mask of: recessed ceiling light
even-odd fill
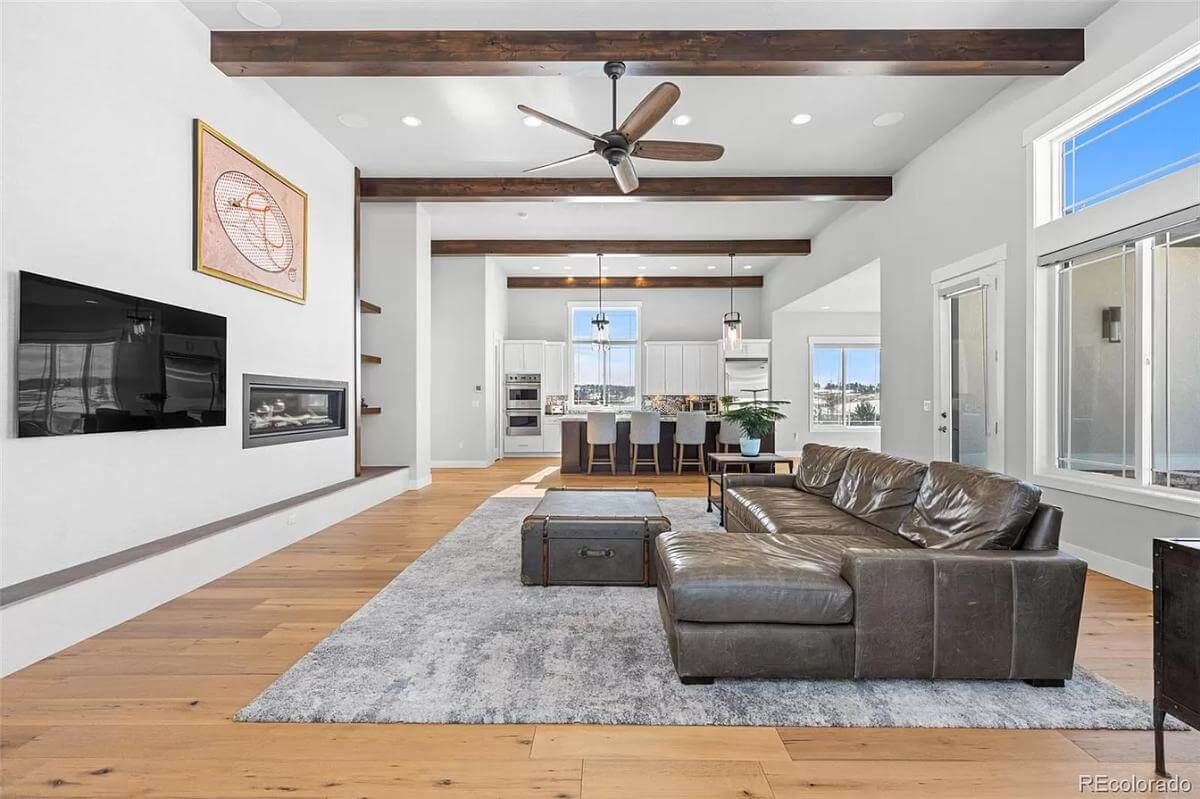
[[[672,123],[677,126],[687,126],[693,120],[688,114],[680,114],[672,119]]]
[[[338,115],[337,119],[343,126],[354,129],[361,129],[367,127],[369,123],[367,119],[361,115],[353,113],[345,113]]]
[[[262,0],[239,0],[235,6],[237,13],[249,22],[257,26],[265,28],[276,28],[281,24],[282,18],[280,12]]]
[[[542,125],[542,120],[536,117],[527,115],[523,120],[523,124],[528,127],[534,128],[538,127]]]
[[[563,267],[564,271],[571,271],[572,267],[569,265],[564,265]]]
[[[531,267],[533,271],[540,271],[541,267],[536,265]]]
[[[676,265],[672,265],[668,268],[673,271],[678,270],[679,267]]]
[[[422,124],[422,120],[416,116],[406,115],[400,121],[405,125],[411,127],[417,127]]]
[[[637,267],[639,271],[645,271],[647,267],[644,265],[640,265]]]
[[[825,311],[831,310],[831,306],[825,305],[821,306],[820,305],[820,310]]]
[[[745,270],[749,270],[753,268],[751,264],[746,264],[741,267]]]
[[[879,127],[887,127],[895,125],[902,121],[905,116],[903,112],[895,111],[882,114],[876,117],[873,121],[874,126]]]
[[[805,125],[812,121],[813,118],[811,114],[805,113],[798,113],[791,118],[791,124],[798,126]]]
[[[709,270],[715,270],[717,267],[714,265],[708,265],[707,268]]]

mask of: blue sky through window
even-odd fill
[[[1062,158],[1063,184],[1063,213],[1071,213],[1103,201],[1177,171],[1200,163],[1200,67],[1190,71],[1143,98],[1064,141]]]

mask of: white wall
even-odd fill
[[[1005,276],[1006,375],[1004,448],[1007,470],[1023,476],[1026,462],[1026,384],[1027,282],[1032,265],[1025,262],[1029,213],[1026,203],[1024,129],[1172,34],[1197,23],[1195,3],[1123,2],[1099,18],[1086,31],[1086,62],[1062,77],[1018,79],[895,175],[893,197],[884,203],[863,203],[839,218],[816,237],[803,269],[774,269],[766,275],[764,304],[773,311],[876,258],[881,259],[883,374],[883,450],[928,461],[933,453],[933,415],[922,410],[922,401],[933,397],[934,330],[929,279],[931,270],[1005,243],[1009,256]],[[1195,518],[1108,502],[1088,496],[1046,490],[1045,499],[1065,506],[1064,537],[1068,542],[1133,565],[1133,574],[1144,576],[1150,561],[1150,537],[1197,530]]]
[[[642,303],[641,323],[643,340],[717,341],[722,336],[722,315],[729,310],[729,289],[638,290],[634,289],[613,289],[604,291],[605,302],[638,301]],[[596,302],[597,292],[593,289],[508,289],[508,338],[565,341],[567,333],[567,303],[572,302]],[[742,314],[744,338],[763,338],[761,288],[735,289],[735,308]]]
[[[487,281],[487,264],[485,256],[454,258],[437,257],[432,270],[431,458],[435,465],[479,465],[491,462],[493,450],[485,404],[490,354],[486,307]]]
[[[247,450],[241,448],[241,375],[248,372],[352,381],[353,375],[352,165],[260,79],[230,79],[209,64],[209,30],[177,3],[5,3],[3,7],[3,271],[0,287],[6,345],[0,363],[3,420],[0,579],[7,585],[349,478],[353,470],[353,436]],[[13,383],[17,271],[25,269],[228,317],[227,427],[16,439]],[[192,121],[201,117],[309,193],[308,300],[303,306],[192,271]]]
[[[430,225],[428,214],[419,204],[364,204],[361,217],[361,289],[362,297],[383,307],[380,315],[364,317],[362,346],[365,353],[381,355],[383,364],[364,367],[362,395],[369,405],[381,407],[381,414],[363,417],[362,463],[369,465],[403,465],[412,468],[411,485],[418,488],[428,483],[431,454],[431,353],[432,339]]]
[[[789,418],[776,424],[776,449],[782,452],[798,452],[809,442],[843,446],[853,446],[880,450],[880,430],[810,431],[811,405],[809,336],[880,336],[880,313],[800,312],[779,311],[773,314],[772,371],[772,398],[791,402],[785,410]],[[882,384],[881,398],[889,390],[886,376]]]

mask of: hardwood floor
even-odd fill
[[[665,496],[704,496],[705,482],[697,475],[561,476],[544,460],[516,459],[482,470],[437,470],[433,486],[388,501],[0,681],[0,792],[6,797],[392,797],[692,797],[951,796],[1079,796],[1079,774],[1152,777],[1152,738],[1149,732],[671,727],[602,727],[566,725],[450,725],[234,724],[231,716],[491,494],[527,495],[546,485],[649,485]],[[1145,591],[1094,573],[1088,582],[1079,661],[1130,690],[1148,697],[1151,690],[1151,596]],[[1169,734],[1168,763],[1200,792],[1200,732]]]

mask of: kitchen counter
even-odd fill
[[[588,460],[588,448],[586,430],[586,415],[568,414],[551,417],[562,420],[562,450],[560,472],[565,473],[585,473]],[[659,465],[662,472],[674,471],[672,460],[675,425],[674,417],[663,416],[660,424]],[[628,414],[618,414],[616,454],[617,472],[630,472],[630,426]],[[709,416],[707,424],[707,452],[717,452],[716,438],[720,428],[720,416]],[[773,452],[775,444],[773,429],[762,441],[762,452]],[[596,474],[609,472],[608,466],[597,467]],[[768,470],[766,465],[755,465],[754,471]],[[639,469],[639,475],[652,467],[642,465]],[[643,446],[642,457],[648,456],[648,450]],[[689,448],[689,457],[693,457],[694,448]],[[607,454],[605,449],[600,449],[601,453]]]

